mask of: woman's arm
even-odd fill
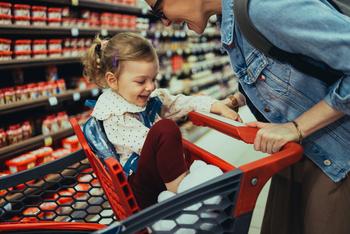
[[[335,121],[344,116],[344,113],[336,110],[330,106],[324,101],[322,101],[317,104],[294,120],[297,124],[299,129],[291,122],[280,124],[257,122],[248,123],[247,125],[252,127],[256,127],[260,128],[255,139],[254,144],[254,150],[261,151],[267,153],[273,153],[279,151],[287,142],[294,141],[299,142],[299,134],[301,133],[303,139],[320,129]]]

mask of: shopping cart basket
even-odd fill
[[[302,154],[302,148],[298,144],[289,143],[279,152],[267,157],[237,168],[229,164],[223,160],[187,141],[183,140],[186,158],[190,162],[196,159],[200,159],[221,168],[226,173],[223,175],[165,201],[140,211],[120,164],[115,158],[110,157],[101,162],[92,151],[76,121],[72,118],[71,122],[74,129],[96,175],[103,189],[115,216],[119,221],[104,229],[100,229],[99,233],[133,233],[141,231],[148,231],[156,233],[247,233],[253,209],[258,195],[263,186],[272,175],[284,168],[298,161]],[[247,143],[252,143],[257,130],[253,128],[233,126],[224,122],[200,113],[191,112],[188,116],[192,122],[197,125],[210,127]],[[220,202],[212,204],[206,200],[214,196],[220,196]]]

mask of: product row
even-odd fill
[[[13,4],[5,2],[0,2],[0,24],[11,25],[11,24],[20,25],[48,26],[55,27],[74,27],[78,28],[89,27],[112,27],[122,29],[136,29],[137,17],[132,15],[124,14],[119,14],[107,12],[95,12],[88,10],[73,11],[68,7],[61,8],[57,7],[50,7],[33,5],[19,4]],[[135,4],[135,0],[130,0],[133,6]]]
[[[34,125],[34,121],[27,120],[21,123],[13,124],[4,128],[0,128],[0,148],[13,144],[15,144],[32,137],[36,131],[35,130]],[[53,114],[42,117],[42,118],[39,124],[41,126],[40,129],[41,134],[48,135],[56,133],[62,131],[71,127],[67,113],[63,111],[56,114]],[[83,123],[89,118],[90,110],[85,112],[81,113],[74,116],[77,120]]]

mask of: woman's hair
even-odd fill
[[[86,53],[82,60],[84,66],[84,70],[83,72],[84,76],[88,78],[90,82],[94,82],[99,86],[103,88],[107,88],[107,84],[105,77],[106,72],[112,72],[118,76],[120,74],[122,63],[125,61],[145,61],[149,62],[156,61],[158,58],[155,49],[148,40],[134,33],[124,32],[126,33],[120,33],[107,40],[101,39],[98,34],[93,42],[93,43]]]

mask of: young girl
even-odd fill
[[[147,40],[136,34],[130,33],[120,33],[108,40],[102,40],[97,37],[83,60],[85,76],[102,88],[107,88],[100,96],[92,113],[95,118],[102,121],[108,139],[115,147],[120,157],[120,162],[123,167],[140,207],[144,208],[156,203],[158,194],[164,190],[176,192],[179,184],[185,176],[188,170],[184,157],[180,131],[174,121],[186,115],[191,111],[202,111],[215,113],[239,121],[239,115],[227,106],[231,102],[221,102],[205,96],[198,96],[194,97],[181,95],[174,96],[164,89],[156,89],[156,79],[159,69],[158,58],[155,50]]]

